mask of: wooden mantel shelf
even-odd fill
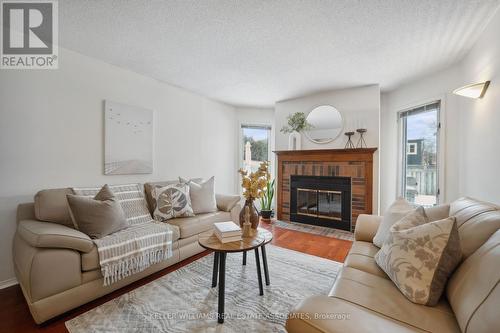
[[[352,181],[352,227],[354,227],[356,219],[359,214],[370,214],[372,210],[373,186],[373,156],[378,148],[361,148],[357,149],[325,149],[303,150],[289,150],[273,151],[277,156],[277,169],[278,173],[277,196],[277,218],[288,222],[290,215],[290,176],[295,175],[328,176],[338,176],[351,177]]]
[[[357,148],[353,149],[325,149],[303,150],[286,150],[272,151],[278,155],[303,155],[326,154],[349,154],[370,153],[374,153],[378,148]]]
[[[278,160],[295,161],[369,161],[373,159],[373,154],[378,148],[360,148],[358,149],[326,149],[304,150],[288,150],[274,151],[278,158]]]

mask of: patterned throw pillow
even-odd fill
[[[124,211],[128,224],[132,225],[150,222],[152,221],[152,217],[148,209],[147,203],[144,197],[141,185],[137,184],[126,184],[122,185],[109,185],[109,188],[114,194],[120,203]],[[80,196],[93,197],[101,190],[101,187],[87,187],[85,188],[72,188],[73,193]]]
[[[389,236],[375,257],[375,261],[386,273],[405,296],[414,303],[432,306],[437,305],[445,286],[448,278],[461,259],[460,241],[455,218],[451,217],[441,220],[426,223],[427,218],[421,207],[406,216],[391,227]]]
[[[156,207],[154,211],[154,215],[155,219],[162,222],[173,218],[194,216],[189,191],[189,184],[178,183],[176,184],[172,184],[159,188],[154,188],[154,195],[156,203]]]

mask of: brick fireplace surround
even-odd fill
[[[358,214],[372,214],[373,184],[373,155],[377,148],[365,148],[363,149],[335,149],[305,150],[275,151],[278,159],[277,169],[278,173],[277,198],[277,218],[280,220],[289,221],[290,217],[290,175],[321,176],[338,176],[351,177],[352,183],[352,214],[351,221],[353,231]]]

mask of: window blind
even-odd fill
[[[400,118],[404,118],[421,113],[434,110],[439,110],[440,108],[440,101],[437,101],[417,107],[412,108],[404,111],[399,112],[399,116]]]
[[[242,123],[241,128],[244,129],[258,129],[271,130],[271,126],[269,125],[243,125]]]

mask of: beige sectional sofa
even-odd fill
[[[240,206],[236,204],[234,196],[216,195],[218,211],[213,213],[201,214],[191,217],[174,219],[169,222],[173,228],[173,255],[168,260],[152,266],[141,272],[104,287],[100,269],[97,248],[89,237],[73,228],[67,208],[66,194],[71,192],[70,188],[44,190],[37,193],[34,202],[19,205],[17,215],[17,229],[13,244],[13,258],[16,275],[35,322],[40,323],[138,280],[205,250],[197,244],[198,234],[210,230],[215,222],[232,220],[238,222]],[[149,204],[151,187],[157,183],[148,183],[144,186]]]
[[[286,327],[289,333],[352,332],[437,332],[441,333],[452,332],[488,333],[498,331],[500,327],[500,221],[500,206],[468,198],[462,198],[450,204],[448,215],[456,217],[463,255],[462,261],[450,278],[441,300],[437,306],[431,307],[415,304],[406,299],[384,272],[377,266],[374,257],[379,249],[372,242],[381,220],[379,216],[362,215],[358,218],[355,231],[355,241],[335,282],[328,296],[312,296],[302,301],[290,314]]]

